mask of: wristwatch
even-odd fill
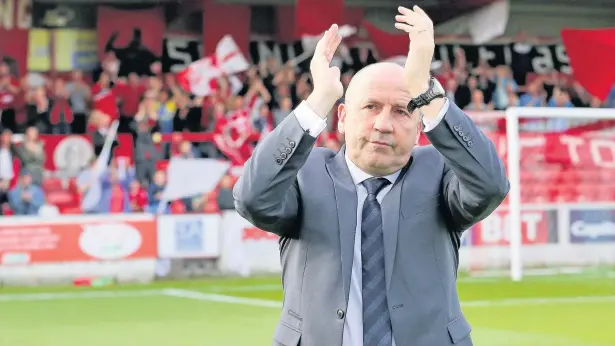
[[[431,77],[429,83],[429,87],[427,91],[413,99],[408,102],[407,108],[410,113],[414,112],[418,108],[422,107],[428,104],[435,99],[445,97],[445,91],[443,87],[435,77]]]

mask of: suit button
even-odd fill
[[[295,147],[296,143],[294,141],[290,141],[289,144],[290,147],[293,148]],[[310,132],[308,131],[307,131],[308,133]]]
[[[459,131],[460,127],[457,125],[456,125],[453,127],[455,131]]]
[[[286,152],[285,154],[284,152],[280,154],[280,158],[282,159],[286,159],[287,157]]]
[[[345,313],[342,309],[338,309],[340,310],[337,310],[337,316],[339,319],[343,319],[345,315]]]
[[[276,163],[280,165],[281,165],[283,161],[281,160],[283,159],[277,158],[276,159]]]
[[[292,149],[287,147],[286,149],[285,147],[285,151],[288,155],[289,154],[292,152]]]
[[[463,136],[463,140],[467,142],[469,139],[469,137],[467,136]]]
[[[474,146],[473,145],[473,143],[471,140],[467,142],[467,145],[470,147]]]
[[[459,136],[464,136],[464,135],[463,131],[458,131]]]

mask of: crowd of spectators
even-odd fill
[[[238,165],[249,156],[255,143],[284,119],[312,90],[310,75],[288,64],[280,64],[276,59],[270,59],[252,67],[240,76],[241,85],[237,85],[227,78],[221,78],[215,84],[214,93],[206,97],[195,97],[179,87],[174,74],[163,73],[160,62],[153,63],[147,76],[133,73],[123,76],[118,75],[120,61],[110,52],[102,62],[99,70],[91,74],[75,71],[68,75],[44,75],[30,74],[20,79],[9,74],[8,66],[0,61],[0,124],[2,131],[0,142],[0,206],[0,212],[10,210],[14,214],[24,215],[37,214],[46,200],[43,189],[45,152],[39,134],[75,134],[98,133],[103,142],[112,120],[119,120],[119,132],[131,134],[134,139],[134,157],[112,159],[102,175],[96,173],[96,158],[71,182],[81,199],[91,197],[92,203],[82,203],[81,213],[154,212],[159,209],[160,195],[166,183],[166,169],[157,164],[174,156],[201,158],[229,159]],[[444,63],[436,72],[449,98],[462,108],[474,111],[502,110],[512,106],[535,107],[615,107],[615,92],[604,102],[588,94],[579,84],[556,72],[527,78],[526,85],[517,85],[508,66],[492,67],[484,63],[471,68],[459,54],[454,67]],[[173,202],[161,209],[169,212],[210,211],[233,207],[230,193],[234,180],[234,176],[228,175],[221,180],[220,188],[210,194]],[[336,130],[337,121],[335,107],[328,119],[328,128],[319,138],[318,145],[338,150],[344,141]],[[172,135],[185,132],[214,134],[214,141],[191,142]],[[342,82],[347,87],[354,71],[347,71],[342,76]],[[13,159],[20,162],[19,178],[14,180]],[[15,133],[24,133],[24,140],[17,145],[11,139]],[[159,143],[166,134],[172,136],[173,140]]]

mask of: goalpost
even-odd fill
[[[510,186],[508,198],[508,214],[510,265],[510,278],[516,282],[524,277],[525,262],[533,261],[547,273],[559,272],[556,268],[583,268],[615,265],[615,184],[615,136],[609,135],[608,128],[615,128],[615,109],[571,108],[509,108],[505,113],[506,133],[506,161]],[[524,229],[522,214],[523,210],[540,210],[541,203],[555,212],[552,217],[555,230],[554,236],[538,251],[530,251],[533,244],[525,245],[524,232],[537,232],[533,230]],[[533,130],[544,128],[549,121],[563,123],[568,130],[560,132]],[[523,191],[523,182],[536,178],[538,182],[531,191]],[[527,148],[540,148],[537,161],[526,155],[535,155]]]

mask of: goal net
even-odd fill
[[[615,135],[615,109],[567,108],[513,108],[503,112],[478,112],[469,114],[495,145],[507,168],[511,189],[505,202],[490,216],[464,233],[460,253],[460,270],[476,275],[510,275],[513,280],[519,280],[525,275],[565,273],[585,271],[596,271],[615,266]]]

